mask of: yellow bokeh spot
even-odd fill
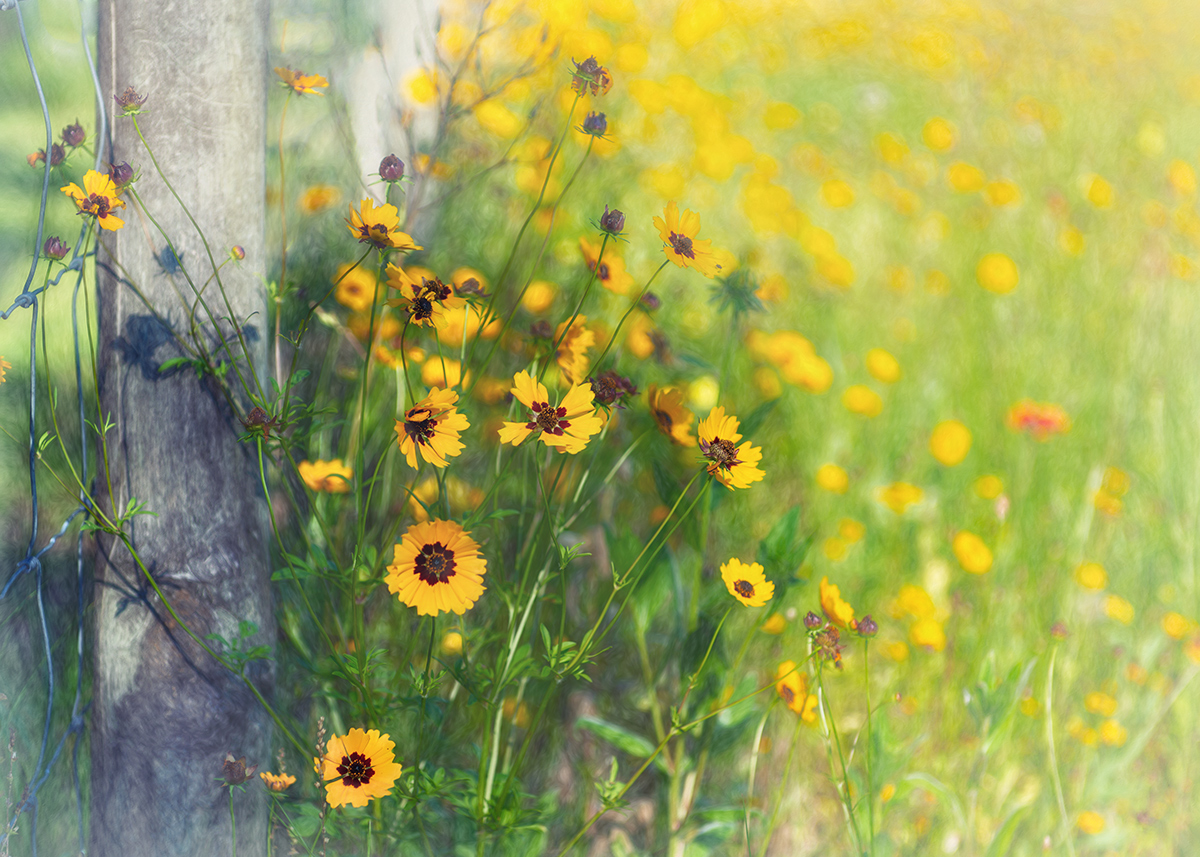
[[[1086,245],[1086,240],[1084,234],[1076,226],[1069,225],[1060,232],[1058,242],[1062,250],[1072,256],[1079,256],[1084,252]]]
[[[1112,717],[1116,711],[1118,706],[1117,700],[1109,694],[1099,691],[1094,691],[1086,695],[1084,702],[1085,708],[1088,712],[1105,717]]]
[[[886,163],[894,165],[902,163],[909,153],[909,146],[898,136],[889,132],[885,132],[876,137],[875,143],[880,156]]]
[[[887,351],[881,348],[873,348],[866,354],[866,368],[873,377],[882,382],[891,384],[899,380],[903,374],[901,368],[895,357]]]
[[[909,655],[909,647],[904,641],[895,641],[894,642],[884,643],[881,648],[883,655],[893,661],[901,662],[907,659]]]
[[[647,48],[641,44],[627,44],[621,46],[616,50],[614,58],[614,65],[619,71],[629,74],[640,72],[648,62],[649,57]]]
[[[1108,579],[1106,571],[1100,564],[1093,562],[1084,562],[1075,571],[1074,576],[1077,583],[1086,589],[1097,591],[1103,590],[1107,585]]]
[[[1169,266],[1172,276],[1178,279],[1189,280],[1195,276],[1196,272],[1196,266],[1194,262],[1184,254],[1176,253],[1172,253],[1169,262]]]
[[[550,307],[557,293],[557,286],[549,282],[537,280],[530,284],[521,300],[521,304],[526,311],[532,314],[540,314]]]
[[[1041,706],[1037,699],[1031,695],[1023,698],[1019,706],[1022,713],[1026,716],[1033,718],[1039,715]]]
[[[761,630],[766,633],[774,635],[780,634],[787,628],[787,621],[782,614],[776,613],[770,616],[763,625]]]
[[[952,547],[956,557],[964,570],[973,574],[983,574],[990,570],[993,563],[993,553],[978,535],[965,530],[957,533],[953,540]]]
[[[855,199],[855,194],[853,189],[846,181],[836,179],[823,182],[821,189],[822,201],[831,208],[843,208],[851,206]]]
[[[666,200],[681,198],[685,195],[686,187],[686,178],[681,168],[674,164],[667,164],[660,167],[646,170],[641,175],[642,183],[659,197]]]
[[[883,402],[880,396],[869,388],[863,385],[853,385],[845,390],[842,396],[842,402],[845,408],[853,413],[872,418],[879,415],[883,409]]]
[[[791,128],[800,122],[802,114],[794,105],[784,102],[775,102],[768,105],[764,113],[763,122],[769,130],[785,130]]]
[[[904,266],[890,266],[886,269],[885,276],[887,284],[892,290],[901,293],[906,292],[912,287],[913,281],[913,275],[910,269]]]
[[[816,481],[819,487],[832,493],[843,494],[847,491],[849,484],[849,478],[847,472],[841,467],[832,463],[827,463],[820,466],[816,473]]]
[[[962,193],[974,193],[984,188],[986,181],[986,176],[982,170],[975,166],[964,162],[956,162],[949,167],[947,173],[947,179],[951,187],[956,191]]]
[[[896,482],[878,489],[877,499],[897,514],[903,514],[908,506],[919,503],[923,498],[923,491],[918,486],[904,482]]]
[[[829,283],[840,288],[848,288],[853,284],[855,277],[855,271],[852,263],[843,256],[837,253],[822,255],[817,258],[817,272]]]
[[[1000,496],[1003,490],[1003,482],[1000,477],[992,474],[986,474],[976,479],[973,484],[973,490],[979,498],[992,500]]]
[[[970,450],[972,442],[972,435],[969,429],[961,422],[957,420],[946,420],[937,424],[932,432],[929,443],[929,448],[934,457],[942,464],[946,466],[955,466],[962,462]]]
[[[721,0],[686,0],[679,6],[673,28],[673,34],[678,44],[684,48],[690,48],[719,31],[726,20],[726,6]]]
[[[1019,187],[1012,181],[1005,178],[988,182],[983,190],[985,198],[990,205],[997,207],[1011,206],[1019,203],[1021,196]]]
[[[474,116],[483,128],[498,137],[505,139],[515,138],[521,132],[524,123],[520,117],[496,100],[487,100],[477,105],[474,109]]]
[[[692,381],[688,386],[688,401],[696,410],[706,413],[716,406],[719,397],[720,389],[719,383],[715,377],[710,375],[704,375]]]
[[[755,368],[752,378],[756,387],[765,399],[771,400],[779,398],[782,394],[782,385],[778,375],[773,369],[764,366]]]
[[[939,652],[944,650],[946,643],[946,636],[942,624],[934,618],[927,617],[916,620],[909,630],[909,640],[914,646],[921,647],[934,652]]]
[[[1108,719],[1099,727],[1099,734],[1101,741],[1107,745],[1115,747],[1119,747],[1124,745],[1128,738],[1128,732],[1126,728],[1117,721],[1113,719]]]
[[[886,783],[880,790],[879,794],[881,803],[887,803],[896,795],[896,786],[892,783]]]
[[[421,105],[430,104],[436,100],[438,93],[437,78],[436,73],[426,69],[419,69],[407,79],[407,91],[412,100]]]
[[[832,561],[839,562],[845,558],[848,546],[844,540],[835,536],[826,539],[823,544],[823,552],[826,557]]]
[[[922,131],[922,139],[927,147],[935,151],[946,151],[953,147],[957,138],[956,128],[946,119],[939,117],[934,117],[927,122]]]
[[[838,536],[848,543],[851,544],[858,542],[864,537],[866,530],[865,525],[854,519],[848,518],[844,518],[839,521]]]
[[[1168,180],[1177,194],[1185,197],[1193,195],[1197,188],[1197,180],[1193,168],[1185,161],[1177,159],[1168,164],[1167,176]]]
[[[926,273],[924,281],[924,288],[927,293],[935,295],[944,295],[949,294],[951,287],[950,280],[947,274],[941,270],[933,269]]]
[[[421,377],[424,384],[430,387],[436,386],[444,388],[457,386],[462,379],[460,361],[448,358],[443,359],[435,355],[429,358],[422,367]]]
[[[1105,828],[1105,821],[1103,816],[1094,811],[1086,811],[1080,813],[1076,819],[1076,825],[1080,831],[1086,834],[1092,835],[1100,833]]]
[[[1182,639],[1191,629],[1192,623],[1182,615],[1176,612],[1168,612],[1162,619],[1162,627],[1164,632],[1169,636],[1177,640]]]
[[[1119,596],[1113,595],[1109,595],[1106,600],[1105,605],[1105,612],[1107,616],[1126,625],[1130,625],[1135,617],[1135,610],[1133,606],[1130,602]]]
[[[1147,121],[1140,128],[1135,141],[1140,151],[1148,157],[1155,157],[1162,154],[1165,148],[1165,134],[1162,126],[1155,122]]]
[[[463,639],[461,633],[452,631],[445,634],[441,641],[441,650],[444,654],[453,656],[460,654],[463,650]]]
[[[1086,179],[1086,197],[1091,204],[1097,208],[1104,209],[1112,207],[1115,197],[1114,189],[1110,183],[1099,175],[1092,175]]]
[[[1016,263],[1007,255],[997,252],[984,254],[977,265],[976,274],[979,285],[985,289],[998,294],[1005,294],[1014,290],[1019,282],[1019,273]]]

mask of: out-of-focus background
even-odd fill
[[[609,131],[554,234],[542,293],[553,301],[580,261],[579,235],[607,204],[625,211],[631,240],[619,252],[639,285],[661,260],[651,220],[670,199],[701,214],[703,233],[758,276],[760,302],[726,371],[712,356],[726,336],[706,283],[670,271],[655,283],[663,339],[642,328],[627,342],[702,415],[719,400],[742,412],[778,400],[759,435],[767,477],[723,527],[714,554],[737,554],[739,532],[758,540],[783,509],[797,502],[817,539],[800,577],[835,582],[852,604],[880,621],[878,670],[890,700],[880,708],[876,780],[887,797],[881,826],[896,854],[975,853],[1011,828],[1012,854],[1036,854],[1066,808],[1081,854],[1187,854],[1200,829],[1195,803],[1200,671],[1200,381],[1200,211],[1200,13],[1192,5],[1151,2],[578,2],[417,5],[288,3],[271,10],[277,61],[329,76],[329,96],[293,103],[285,142],[305,241],[289,265],[317,269],[384,153],[426,164],[433,176],[411,228],[431,269],[497,269],[506,249],[485,241],[541,188],[550,137],[570,102],[568,64],[594,54],[613,72],[613,91],[579,108],[606,112]],[[41,175],[25,158],[45,144],[40,112],[10,11],[0,17],[0,305],[18,293],[30,260]],[[19,314],[0,324],[0,354],[11,363],[0,399],[0,567],[6,577],[28,540],[29,496],[25,475],[29,327]],[[0,606],[0,740],[14,730],[19,759],[37,754],[44,696],[31,589],[18,587]],[[23,6],[56,131],[76,119],[94,130],[91,82],[79,45],[80,6],[65,0],[43,0]],[[814,740],[801,749],[799,779],[773,853],[800,854],[845,847],[822,746]],[[438,121],[430,106],[482,15],[497,35],[480,43],[480,65],[512,70],[536,59],[532,75],[469,77],[460,118],[437,153],[427,147]],[[51,383],[74,390],[67,294],[49,294],[45,311]],[[67,544],[47,558],[48,610],[72,624],[74,558]],[[1045,664],[1055,646],[1054,711],[1062,799],[1047,768]],[[74,235],[78,220],[63,199],[51,199],[47,234]],[[52,485],[41,497],[46,520],[59,522],[75,501]],[[804,645],[794,608],[775,643],[781,656]],[[71,805],[66,787],[45,793],[43,820]],[[57,184],[77,179],[91,158],[77,154]],[[587,138],[570,135],[567,164],[581,155]],[[271,140],[267,176],[279,175]],[[75,688],[70,658],[61,686]]]

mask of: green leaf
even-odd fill
[[[577,726],[587,730],[626,753],[636,758],[647,758],[653,754],[656,748],[649,740],[623,727],[597,717],[584,715],[575,722]]]

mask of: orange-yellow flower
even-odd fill
[[[732,558],[720,566],[722,578],[729,592],[745,606],[756,607],[765,605],[774,596],[774,584],[765,578],[762,566],[757,563],[745,564],[736,558]]]
[[[402,772],[402,766],[394,760],[394,745],[389,736],[374,729],[367,731],[352,727],[346,736],[331,736],[326,745],[326,751],[319,761],[322,779],[325,783],[327,800],[331,807],[347,805],[364,808],[371,799],[386,796]]]
[[[854,610],[848,603],[841,598],[839,587],[829,583],[827,577],[823,577],[819,586],[819,596],[822,609],[828,619],[833,623],[844,629],[852,630],[856,628],[857,624],[854,618]]]
[[[580,237],[580,247],[588,268],[596,271],[596,277],[604,288],[617,294],[624,295],[634,283],[633,277],[627,272],[623,259],[610,247],[606,246],[602,260],[600,256],[600,247],[589,242],[586,237]]]
[[[410,322],[419,326],[431,327],[441,330],[449,326],[452,312],[463,309],[466,300],[453,294],[453,289],[436,277],[416,277],[396,265],[388,264],[387,269],[389,287],[400,292],[400,298],[389,299],[388,305],[402,307]]]
[[[453,521],[433,520],[417,523],[409,527],[401,543],[395,545],[393,563],[387,567],[386,583],[389,590],[408,606],[417,608],[418,614],[436,616],[443,612],[453,612],[459,615],[472,608],[485,589],[482,581],[486,571],[486,561],[479,553],[479,546],[461,526]]]
[[[337,285],[335,296],[337,301],[355,312],[364,313],[370,309],[377,291],[377,280],[372,272],[360,265],[352,268],[349,262],[339,267],[335,281]]]
[[[815,722],[816,716],[817,696],[807,693],[807,675],[799,671],[794,661],[786,660],[779,664],[776,673],[776,691],[789,709],[799,715],[806,722]]]
[[[712,409],[708,417],[701,421],[698,427],[699,445],[703,456],[709,460],[708,473],[730,489],[746,488],[754,482],[762,480],[765,474],[757,467],[762,458],[761,447],[753,447],[749,441],[736,446],[743,436],[738,432],[739,420],[735,417],[726,415],[723,407],[717,406]]]
[[[963,461],[971,448],[972,438],[970,430],[961,422],[957,420],[945,420],[936,425],[930,437],[929,448],[933,456],[942,464],[946,466],[956,466]]]
[[[11,364],[6,361],[1,355],[0,358],[0,384],[4,383],[6,379],[6,370],[13,368]]]
[[[877,491],[877,499],[886,505],[897,514],[903,514],[908,506],[918,503],[923,499],[923,492],[921,488],[912,484],[904,482],[896,482],[881,488]]]
[[[465,445],[459,440],[461,432],[470,427],[467,417],[456,409],[458,394],[455,390],[444,390],[434,387],[427,397],[406,412],[403,420],[398,420],[395,426],[400,450],[405,456],[410,467],[418,468],[417,452],[426,461],[438,467],[447,467],[447,458],[459,455]]]
[[[82,190],[73,182],[59,189],[73,199],[80,214],[94,217],[103,230],[116,231],[123,227],[124,221],[114,213],[116,209],[125,207],[126,203],[118,197],[119,191],[110,176],[93,170],[88,170],[83,177],[84,188]]]
[[[596,333],[585,326],[588,317],[580,315],[574,319],[569,330],[565,321],[559,324],[554,335],[558,345],[555,356],[556,362],[568,382],[574,384],[580,383],[586,376],[590,362],[586,354],[595,342]]]
[[[283,773],[276,775],[265,771],[260,773],[260,777],[269,789],[276,792],[281,792],[285,790],[296,781],[296,777]]]
[[[330,207],[338,202],[341,196],[340,190],[335,186],[327,184],[318,184],[309,187],[301,194],[298,203],[301,210],[307,214],[313,214]]]
[[[1071,426],[1070,418],[1059,405],[1048,403],[1040,403],[1027,399],[1022,399],[1013,405],[1008,413],[1007,422],[1010,428],[1028,433],[1038,440],[1044,442],[1054,435],[1068,432]]]
[[[668,259],[681,268],[689,267],[698,271],[706,277],[711,278],[721,270],[722,266],[718,261],[717,253],[712,249],[710,240],[697,240],[696,236],[701,228],[700,215],[686,209],[681,216],[677,204],[671,200],[664,210],[664,218],[654,217],[653,222],[664,244],[664,252]]]
[[[371,199],[367,198],[362,200],[358,211],[352,204],[349,208],[350,216],[346,221],[350,231],[358,237],[359,243],[368,243],[380,250],[393,249],[407,251],[424,249],[414,243],[412,237],[399,230],[399,219],[397,207],[387,204],[377,207]]]
[[[310,489],[318,492],[322,491],[330,493],[346,493],[350,490],[353,471],[350,467],[344,466],[341,459],[336,459],[329,461],[318,461],[314,462],[302,461],[298,466],[299,475]]]
[[[285,85],[298,94],[304,94],[325,95],[317,89],[329,87],[327,79],[319,74],[307,75],[300,71],[285,67],[275,67],[275,71]]]
[[[953,540],[952,547],[956,557],[963,569],[970,573],[977,574],[983,574],[990,570],[993,562],[993,553],[978,535],[965,530],[957,533]]]
[[[547,388],[523,370],[514,376],[513,396],[529,410],[527,422],[505,422],[499,433],[500,442],[518,446],[532,434],[536,434],[543,443],[571,454],[581,452],[590,438],[602,429],[602,421],[594,405],[594,396],[589,385],[572,385],[557,407],[550,406]]]
[[[695,415],[683,405],[683,392],[673,387],[660,388],[656,385],[650,385],[647,392],[647,403],[660,431],[669,438],[674,444],[682,446],[696,446],[696,439],[691,433],[691,425]]]

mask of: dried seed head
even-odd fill
[[[114,96],[116,103],[121,107],[125,114],[132,115],[138,113],[146,100],[147,96],[140,96],[131,85],[120,95]]]
[[[258,768],[257,764],[247,767],[245,757],[234,759],[232,753],[228,753],[223,761],[221,778],[224,786],[230,786],[241,785],[248,781]]]
[[[86,132],[77,119],[76,122],[63,129],[62,134],[63,143],[72,147],[76,147],[82,144],[86,138]]]

